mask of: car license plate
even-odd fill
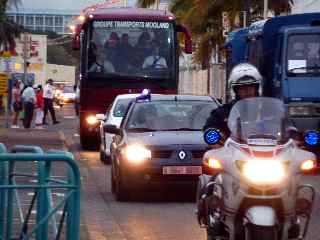
[[[197,175],[202,174],[202,167],[200,166],[164,166],[163,169],[163,175]]]

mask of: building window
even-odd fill
[[[46,16],[45,19],[45,24],[48,26],[53,26],[53,17],[51,16]]]
[[[55,32],[60,34],[63,33],[63,27],[55,27]]]
[[[16,22],[20,25],[24,25],[24,16],[22,15],[17,15],[16,18]]]
[[[31,26],[35,25],[34,24],[34,19],[33,15],[27,15],[26,20],[26,25]]]
[[[41,26],[37,25],[36,28],[37,31],[43,31],[43,26]]]
[[[54,27],[48,26],[46,26],[45,30],[50,32],[54,32],[55,28],[54,30]]]
[[[7,17],[9,21],[10,21],[14,22],[15,18],[13,17],[15,16],[9,15]]]
[[[37,16],[36,17],[36,25],[39,26],[43,26],[44,21],[43,20],[43,16],[39,15]]]
[[[63,17],[61,16],[56,16],[55,19],[55,26],[63,26]]]

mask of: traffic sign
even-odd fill
[[[8,91],[8,75],[6,74],[0,73],[0,95],[6,95]]]

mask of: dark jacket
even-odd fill
[[[230,135],[230,131],[227,124],[228,120],[229,114],[233,106],[236,102],[235,100],[228,103],[227,103],[212,111],[203,128],[203,131],[207,130],[209,128],[214,128],[219,130],[225,135],[228,137]]]

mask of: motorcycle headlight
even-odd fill
[[[124,149],[123,153],[126,159],[130,162],[138,165],[142,163],[151,158],[151,151],[143,146],[139,145],[129,145]]]
[[[311,109],[309,107],[305,106],[291,106],[293,107],[289,107],[289,115],[294,116],[298,115],[299,116],[306,116],[311,114]]]
[[[247,179],[254,184],[260,185],[264,185],[275,184],[280,183],[285,177],[285,166],[281,162],[274,160],[254,160],[243,163],[242,169],[242,172]]]

